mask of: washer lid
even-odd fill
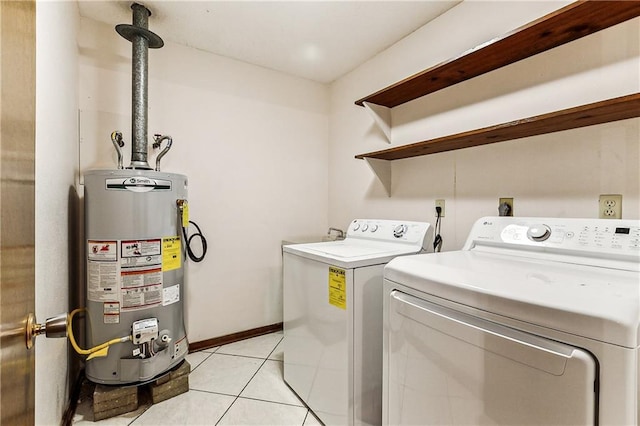
[[[336,241],[301,244],[287,245],[283,246],[283,252],[292,254],[344,268],[354,268],[382,264],[386,263],[397,256],[411,254],[415,254],[420,251],[420,247],[404,244],[383,242],[354,240],[348,238],[341,241]]]
[[[478,251],[456,251],[396,258],[385,267],[384,274],[385,279],[425,293],[514,319],[600,341],[632,348],[640,346],[639,326],[640,322],[640,272],[556,262]]]

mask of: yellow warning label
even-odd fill
[[[187,201],[185,200],[183,204],[182,211],[182,227],[187,228],[188,228],[189,224],[189,209]]]
[[[174,237],[167,237],[162,239],[162,268],[163,272],[181,268],[181,239],[178,235]]]
[[[346,309],[347,298],[346,287],[346,278],[344,269],[333,267],[329,267],[329,277],[328,281],[329,299],[330,304],[342,309]]]

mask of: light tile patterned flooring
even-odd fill
[[[190,354],[186,357],[191,366],[192,371],[189,377],[189,391],[166,401],[153,405],[142,405],[136,411],[98,422],[92,422],[91,408],[88,401],[81,401],[73,421],[74,425],[203,425],[317,425],[321,424],[285,383],[283,379],[283,357],[280,343],[283,337],[282,331]]]

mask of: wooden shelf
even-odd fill
[[[470,131],[368,153],[356,155],[357,159],[370,159],[395,160],[425,155],[494,143],[588,126],[632,118],[640,117],[640,92],[630,95],[527,118]]]
[[[421,72],[355,102],[360,107],[366,102],[391,108],[518,61],[631,19],[640,16],[640,1],[603,1],[590,0],[575,2],[511,32],[468,51],[459,56]]]

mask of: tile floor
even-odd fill
[[[283,359],[280,344],[283,337],[282,331],[190,354],[186,357],[192,369],[189,379],[189,391],[166,401],[153,405],[143,404],[136,411],[93,423],[90,401],[81,401],[73,421],[74,425],[243,425],[322,425],[283,381]]]

